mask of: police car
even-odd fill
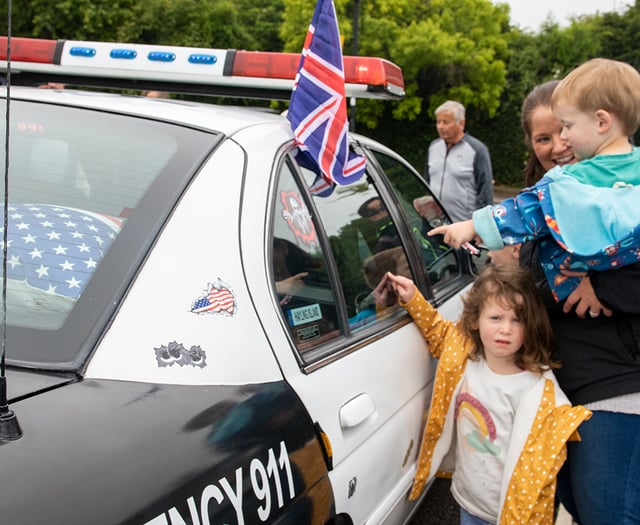
[[[419,331],[399,306],[377,304],[372,291],[384,270],[410,275],[447,318],[458,318],[463,290],[472,282],[477,260],[426,235],[429,229],[449,219],[418,173],[397,154],[373,140],[353,134],[350,148],[367,158],[367,174],[356,183],[326,192],[313,192],[315,173],[300,163],[288,120],[270,111],[72,88],[73,84],[225,94],[242,92],[269,98],[290,90],[298,59],[285,54],[13,38],[9,87],[2,90],[4,134],[9,139],[4,238],[7,246],[2,379],[0,394],[0,512],[2,523],[252,524],[265,523],[318,524],[404,523],[417,505],[407,500],[435,369]],[[385,61],[344,57],[348,88],[358,96],[400,96],[403,87],[400,69]],[[53,81],[65,83],[62,89],[19,86]],[[7,70],[6,37],[0,67]]]

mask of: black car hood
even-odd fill
[[[77,381],[78,377],[74,374],[61,375],[48,372],[35,370],[17,369],[7,369],[6,375],[7,381],[7,387],[9,403],[11,403],[54,388]]]
[[[49,374],[16,372],[8,379],[14,383],[14,401],[10,404],[23,432],[21,438],[0,443],[0,522],[14,525],[88,523],[97,525],[167,523],[180,516],[182,523],[243,523],[254,525],[265,523],[328,523],[333,512],[333,497],[326,465],[314,426],[292,389],[283,381],[249,385],[213,386],[152,384],[100,379],[80,379],[58,388],[66,379]],[[259,519],[258,509],[264,508],[266,496],[273,498],[280,494],[282,505],[269,505],[268,519]],[[19,390],[27,397],[15,399]]]

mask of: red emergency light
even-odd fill
[[[11,60],[17,62],[23,61],[27,62],[48,63],[54,63],[55,52],[57,46],[57,42],[53,40],[38,39],[32,38],[11,38]],[[0,60],[6,61],[8,58],[8,38],[0,35]]]

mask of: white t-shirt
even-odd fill
[[[451,491],[458,504],[471,514],[484,520],[495,523],[498,518],[500,496],[505,460],[512,431],[514,416],[521,400],[526,393],[540,378],[536,374],[526,371],[514,374],[504,375],[493,372],[484,360],[476,361],[468,360],[466,367],[466,374],[457,397],[455,409],[456,431],[455,471],[453,475]]]

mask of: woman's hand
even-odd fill
[[[603,314],[608,317],[613,316],[613,311],[605,307],[598,299],[588,276],[584,276],[575,290],[567,298],[563,307],[563,312],[568,313],[575,307],[575,312],[578,317],[584,318],[587,313],[590,317],[595,318]]]
[[[278,294],[285,295],[295,295],[305,284],[303,279],[308,276],[308,272],[302,272],[276,282],[276,289]]]

